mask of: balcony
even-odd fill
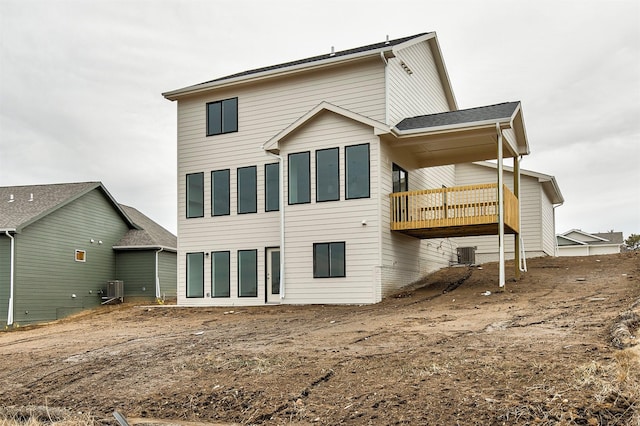
[[[499,230],[498,187],[496,183],[489,183],[446,188],[401,192],[390,194],[391,208],[391,219],[390,226],[391,230],[422,239],[486,235],[497,235]],[[519,233],[518,198],[504,185],[504,232],[512,234]]]

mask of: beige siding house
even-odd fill
[[[446,230],[428,236],[410,235],[427,224],[414,222],[422,212],[432,208],[414,203],[412,192],[455,186],[454,162],[495,159],[497,145],[507,158],[529,153],[520,102],[458,111],[435,33],[426,33],[244,72],[164,93],[165,98],[177,102],[178,142],[178,304],[185,306],[228,306],[279,303],[375,303],[394,290],[415,281],[428,272],[447,265],[456,257],[456,247]],[[496,233],[498,222],[480,225]],[[441,148],[453,136],[457,143],[451,148]],[[402,206],[394,204],[393,197],[407,202]],[[511,224],[507,232],[517,232],[517,225]]]
[[[522,247],[527,258],[532,257],[555,256],[555,208],[563,203],[564,199],[554,176],[528,170],[521,169],[520,190],[521,218],[520,236],[523,242]],[[477,162],[460,164],[455,165],[455,185],[468,185],[481,182],[486,182],[496,175],[497,164],[489,162]],[[475,263],[498,261],[498,245],[497,236],[474,236],[455,239],[455,243],[461,248],[472,247],[475,252]],[[505,241],[505,255],[507,259],[514,259],[514,240],[510,238]],[[513,167],[504,167],[507,187],[513,191]]]
[[[588,233],[578,229],[572,229],[556,236],[557,244],[557,256],[578,256],[601,255],[620,253],[624,244],[623,232],[592,233]]]

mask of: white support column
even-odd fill
[[[503,177],[503,138],[500,125],[496,123],[497,139],[498,148],[497,153],[498,161],[497,165],[498,181],[498,205],[499,249],[499,287],[504,289],[505,283],[505,264],[504,241],[504,200]]]
[[[520,157],[516,155],[513,161],[513,181],[514,195],[516,196],[518,203],[518,229],[514,236],[514,252],[515,274],[516,280],[520,279],[520,272],[522,271],[521,264],[523,260],[520,255],[523,255],[522,251],[520,235],[521,223],[521,214],[520,191]]]

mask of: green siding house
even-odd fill
[[[9,326],[51,321],[101,304],[105,300],[108,281],[120,280],[124,282],[124,299],[146,301],[176,298],[176,237],[133,208],[118,204],[99,181],[63,184],[0,187],[0,325]]]

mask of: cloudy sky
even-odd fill
[[[516,100],[521,100],[532,154],[522,161],[523,168],[555,176],[566,201],[557,211],[557,233],[576,228],[591,232],[623,231],[625,236],[640,232],[640,3],[636,0],[435,1],[321,0],[91,0],[0,0],[0,186],[101,180],[118,201],[135,207],[175,233],[176,223],[176,104],[164,99],[160,93],[241,71],[330,52],[331,46],[341,50],[428,31],[436,31],[460,109]]]

